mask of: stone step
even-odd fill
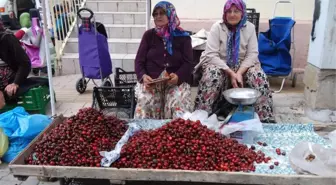
[[[130,54],[134,54],[137,52],[140,42],[141,39],[123,39],[109,38],[108,40],[109,52],[112,53],[122,54],[125,53]],[[69,38],[68,42],[64,49],[64,53],[78,53],[78,38]]]
[[[119,12],[111,11],[107,11],[105,12],[96,12],[94,13],[95,17],[95,20],[104,24],[145,24],[146,22],[146,12]],[[84,17],[89,15],[87,14],[89,13],[84,12],[82,14]]]
[[[87,7],[91,9],[94,12],[110,12],[108,11],[117,12],[146,12],[146,2],[144,1],[108,1],[104,0],[106,1],[90,1],[86,2]]]
[[[145,31],[145,25],[136,24],[138,25],[130,24],[104,24],[106,31],[108,35],[108,38],[128,38],[141,39],[143,34]],[[70,37],[73,38],[77,38],[78,36],[77,28],[76,30],[75,28],[73,32],[72,32]]]
[[[80,74],[81,73],[80,69],[79,58],[79,54],[77,53],[65,53],[62,57],[62,75],[76,74]],[[115,68],[118,67],[122,68],[127,71],[134,71],[134,60],[136,55],[134,54],[121,54],[111,53],[110,55],[112,60],[113,72],[115,72]]]

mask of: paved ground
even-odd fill
[[[92,102],[92,90],[94,85],[91,82],[88,86],[87,91],[83,94],[79,95],[75,89],[75,85],[76,81],[80,78],[80,75],[70,75],[66,76],[55,77],[53,80],[57,100],[56,105],[56,112],[58,115],[61,114],[68,116],[76,113],[79,108],[91,106]],[[304,104],[303,90],[304,86],[300,81],[294,89],[290,86],[291,80],[287,80],[283,90],[281,93],[274,94],[274,98],[275,110],[277,114],[278,122],[304,123],[308,121],[304,116],[304,112],[303,108]],[[275,90],[279,89],[280,81],[279,79],[271,79],[271,85]],[[192,88],[192,95],[195,96],[197,88]],[[48,113],[51,114],[49,109]]]
[[[304,116],[304,106],[303,87],[303,83],[298,83],[296,88],[292,88],[290,85],[290,81],[288,81],[284,88],[282,92],[274,95],[274,103],[277,121],[281,123],[314,123],[319,129],[320,134],[324,135],[331,130],[324,127],[332,123],[324,123],[314,122],[308,118]],[[78,75],[71,75],[69,76],[65,76],[55,77],[53,80],[57,100],[56,107],[56,111],[58,115],[62,114],[68,116],[76,113],[80,108],[85,107],[91,106],[92,100],[92,89],[93,85],[91,83],[88,87],[87,90],[84,94],[80,95],[76,92],[75,87],[75,83],[81,77]],[[31,177],[26,180],[28,181],[21,182],[14,178],[10,172],[6,164],[2,164],[0,167],[0,185],[51,185],[58,184],[58,182],[41,182],[35,177]],[[275,89],[279,87],[279,80],[272,80],[271,84]],[[193,96],[195,96],[196,88],[193,88]],[[50,109],[48,112],[50,113]]]

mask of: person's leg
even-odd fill
[[[1,68],[0,66],[0,109],[2,109],[6,104],[6,100],[8,100],[11,98],[6,94],[5,90],[6,86],[13,82],[15,77],[15,73],[12,71],[10,67],[6,66],[2,66]]]
[[[137,99],[137,103],[135,111],[135,115],[134,118],[137,119],[144,119],[149,118],[156,119],[160,119],[161,108],[161,104],[160,97],[158,93],[151,92],[145,89],[143,85],[144,84],[137,83],[136,87],[135,88],[135,95]]]
[[[2,109],[6,104],[3,92],[1,90],[0,92],[0,109]]]
[[[261,121],[266,122],[273,122],[275,121],[273,109],[273,104],[272,93],[270,89],[269,83],[266,75],[259,64],[248,69],[248,70],[245,75],[246,83],[248,86],[261,92],[261,96],[258,100],[255,105],[255,110],[258,114]]]
[[[165,107],[164,111],[165,115],[165,119],[173,119],[177,118],[182,115],[186,112],[191,112],[193,107],[192,102],[193,104],[191,97],[191,88],[189,84],[187,83],[182,83],[181,85],[172,87],[167,89],[165,96]]]
[[[202,77],[199,83],[197,95],[195,101],[195,105],[194,109],[197,110],[204,110],[210,113],[212,112],[215,107],[216,109],[216,103],[220,98],[221,93],[224,87],[228,80],[224,71],[212,65],[207,65],[202,67]]]

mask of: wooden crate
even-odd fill
[[[199,171],[173,170],[134,169],[123,169],[96,167],[80,167],[60,166],[26,165],[24,163],[24,159],[30,155],[36,143],[44,134],[48,134],[54,127],[61,123],[65,118],[61,116],[56,118],[55,118],[51,125],[44,130],[38,137],[31,142],[29,146],[14,159],[9,165],[9,167],[14,176],[24,179],[29,176],[64,178],[91,179],[103,179],[127,181],[146,181],[144,182],[162,181],[171,182],[171,184],[175,184],[177,182],[193,182],[194,184],[207,183],[236,184],[261,184],[284,185],[314,185],[318,184],[323,185],[334,185],[336,181],[336,178],[307,175],[279,175],[257,174],[238,172]]]

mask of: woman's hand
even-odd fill
[[[235,88],[243,87],[243,78],[241,73],[236,73],[231,70],[232,71],[228,72],[229,78],[230,76],[231,83],[234,89]]]
[[[146,88],[150,88],[149,82],[150,84],[153,80],[151,77],[145,74],[144,76],[143,74],[143,82]]]
[[[14,83],[7,85],[5,89],[5,93],[6,92],[8,96],[12,96],[16,94],[15,93],[18,91],[16,90],[20,87],[16,84]]]
[[[178,83],[178,79],[179,79],[177,75],[174,73],[173,73],[169,74],[170,81],[169,79],[168,84],[169,85],[177,85]]]
[[[239,72],[237,72],[236,74],[237,80],[238,85],[237,83],[237,85],[241,88],[243,88],[243,75]]]

